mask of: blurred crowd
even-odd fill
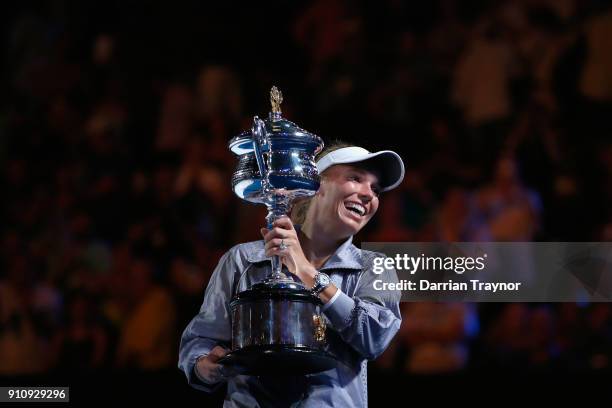
[[[14,3],[3,17],[0,122],[1,213],[0,324],[0,375],[112,369],[164,370],[176,367],[179,334],[200,307],[206,283],[220,256],[235,243],[258,239],[257,219],[264,223],[265,210],[234,198],[229,182],[237,162],[226,146],[231,138],[250,126],[253,115],[267,115],[269,87],[277,84],[284,92],[283,115],[328,141],[338,138],[376,150],[391,147],[403,156],[408,172],[401,187],[382,196],[380,210],[359,241],[612,241],[612,9],[601,0],[443,1],[426,2],[317,0],[292,4],[274,3],[275,11],[250,8],[234,13],[230,6],[194,2],[140,5],[116,1],[94,5],[68,1]],[[472,304],[402,303],[403,326],[390,348],[375,364],[377,369],[397,373],[432,374],[474,369],[610,369],[612,365],[612,320],[610,304]]]

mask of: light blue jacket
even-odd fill
[[[384,351],[400,327],[401,319],[399,308],[401,293],[397,291],[378,291],[373,289],[373,281],[397,282],[397,275],[394,269],[385,270],[381,275],[372,273],[373,257],[384,255],[362,250],[353,245],[351,236],[337,250],[320,270],[328,274],[341,292],[332,302],[324,306],[323,313],[327,321],[327,336],[330,352],[336,355],[339,361],[336,368],[321,373],[297,377],[276,377],[272,378],[240,375],[229,379],[224,407],[279,407],[367,407],[367,360],[373,360]],[[199,381],[193,370],[198,357],[207,354],[216,344],[229,348],[231,340],[230,302],[234,294],[244,290],[268,276],[271,266],[270,258],[266,257],[263,240],[236,245],[223,255],[209,282],[200,311],[184,330],[181,340],[179,354],[179,368],[185,372],[189,384],[196,388],[210,392],[222,384],[210,385]],[[296,276],[286,272],[293,280],[299,280]]]

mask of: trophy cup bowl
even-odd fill
[[[272,260],[272,272],[268,278],[235,295],[230,303],[232,325],[232,340],[231,351],[218,362],[233,368],[235,372],[252,375],[301,375],[327,370],[335,366],[336,361],[326,350],[325,321],[320,311],[321,301],[299,282],[289,278],[282,272],[282,264],[276,255]],[[231,140],[228,147],[238,156],[238,166],[232,178],[232,188],[237,196],[251,203],[266,205],[268,209],[267,224],[269,229],[277,218],[287,213],[296,198],[313,196],[319,187],[319,178],[314,158],[323,146],[323,141],[317,136],[300,128],[281,116],[280,105],[283,95],[273,86],[271,93],[272,110],[266,122],[255,116],[252,129],[242,133]]]
[[[299,197],[305,197],[313,195],[319,187],[319,179],[313,157],[322,145],[321,139],[298,128],[291,122],[282,119],[281,124],[272,126],[266,123],[266,132],[270,132],[269,141],[272,149],[265,154],[266,164],[268,168],[268,181],[271,189],[276,190],[276,194],[288,194],[290,202]],[[258,166],[256,152],[253,147],[253,139],[250,132],[244,132],[230,141],[230,149],[238,156],[239,164],[232,177],[232,190],[241,198],[249,202],[263,204],[269,203],[271,198],[269,193],[264,190],[264,179]]]

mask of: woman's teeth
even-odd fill
[[[360,216],[364,216],[366,211],[364,206],[358,203],[352,202],[345,202],[345,207],[350,211],[354,212]]]

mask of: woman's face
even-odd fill
[[[339,238],[345,238],[355,234],[363,228],[377,211],[379,204],[378,195],[380,191],[377,175],[365,169],[349,165],[334,165],[325,171],[321,179],[321,184],[314,201],[313,215],[315,216],[317,225],[323,226],[327,233],[331,232]]]

